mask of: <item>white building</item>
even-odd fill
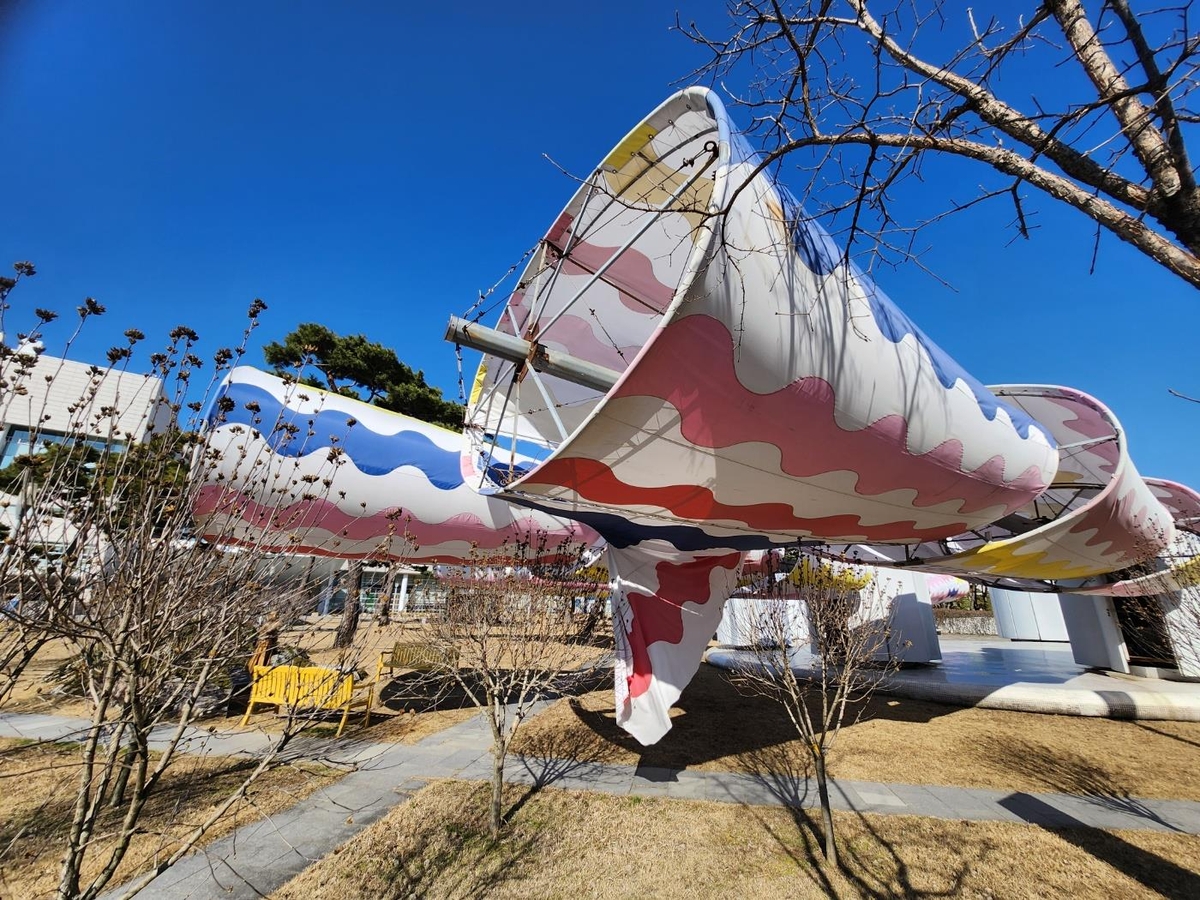
[[[151,424],[166,424],[173,415],[166,400],[162,381],[158,378],[43,355],[38,357],[29,374],[16,374],[17,362],[10,356],[0,373],[5,383],[0,389],[0,468],[7,467],[18,456],[34,452],[37,446],[61,442],[68,436],[98,447],[118,450],[147,438]]]

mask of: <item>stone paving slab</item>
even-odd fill
[[[358,769],[273,817],[249,824],[193,853],[162,874],[138,895],[151,900],[253,900],[270,893],[318,859],[330,853],[425,785],[431,777],[452,777],[459,774],[467,762],[487,753],[490,743],[490,731],[463,727],[474,722],[451,727],[450,742],[432,740],[447,733],[441,732],[413,745],[351,742],[331,748],[327,743],[315,743],[311,749],[326,751],[330,756],[361,759]],[[462,734],[476,734],[480,742],[473,750],[460,743]],[[461,747],[447,754],[438,748],[439,743]],[[119,897],[120,887],[105,896]]]

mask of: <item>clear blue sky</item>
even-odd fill
[[[0,262],[30,258],[39,276],[13,296],[17,317],[35,305],[68,310],[90,294],[110,310],[74,355],[97,362],[126,326],[137,325],[159,346],[170,326],[187,322],[213,347],[235,340],[248,301],[260,295],[269,305],[258,346],[309,319],[388,343],[450,396],[458,396],[453,351],[441,338],[448,316],[462,312],[543,233],[574,187],[542,154],[573,172],[584,173],[706,57],[671,27],[678,1],[592,4],[199,2],[0,0],[0,209]],[[1011,241],[1009,210],[979,213],[933,233],[925,264],[955,287],[950,291],[914,267],[877,273],[879,283],[922,327],[984,382],[1058,383],[1078,387],[1104,400],[1124,422],[1141,473],[1200,484],[1200,406],[1169,397],[1167,387],[1200,395],[1200,295],[1113,240],[1104,240],[1097,274],[1088,276],[1092,230],[1073,216],[1043,203],[1034,241]],[[688,4],[686,16],[721,22],[723,3]],[[961,178],[964,192],[976,176],[959,168],[941,176]]]

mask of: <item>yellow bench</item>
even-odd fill
[[[374,682],[356,686],[352,675],[317,666],[254,666],[249,703],[240,725],[245,728],[257,704],[281,707],[343,710],[337,733],[338,738],[342,735],[350,710],[361,705],[365,711],[364,728],[370,724],[370,713],[374,698]]]
[[[445,672],[458,667],[459,653],[457,649],[435,647],[425,643],[411,643],[397,642],[390,652],[381,653],[377,670],[377,681],[381,680],[384,668],[389,669],[389,675],[397,669],[403,669],[426,672]]]

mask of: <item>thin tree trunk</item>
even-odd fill
[[[385,588],[382,594],[382,605],[377,605],[376,612],[376,624],[381,627],[389,626],[394,587],[397,575],[398,566],[394,564],[388,567],[385,583]]]
[[[493,841],[499,840],[502,823],[502,813],[504,774],[505,749],[502,739],[496,738],[493,745],[492,795],[490,806],[490,828]]]
[[[118,764],[118,768],[109,803],[109,808],[121,808],[125,802],[128,779],[135,761],[136,750],[134,745],[130,744],[123,752],[121,760]]]
[[[838,861],[833,822],[829,796],[824,751],[815,744],[812,748],[816,771],[824,835],[824,852],[827,862],[837,867]]]
[[[347,595],[341,621],[337,633],[334,646],[340,649],[352,646],[358,625],[360,604],[359,600],[363,575],[363,560],[353,560],[348,573],[347,584]]]

